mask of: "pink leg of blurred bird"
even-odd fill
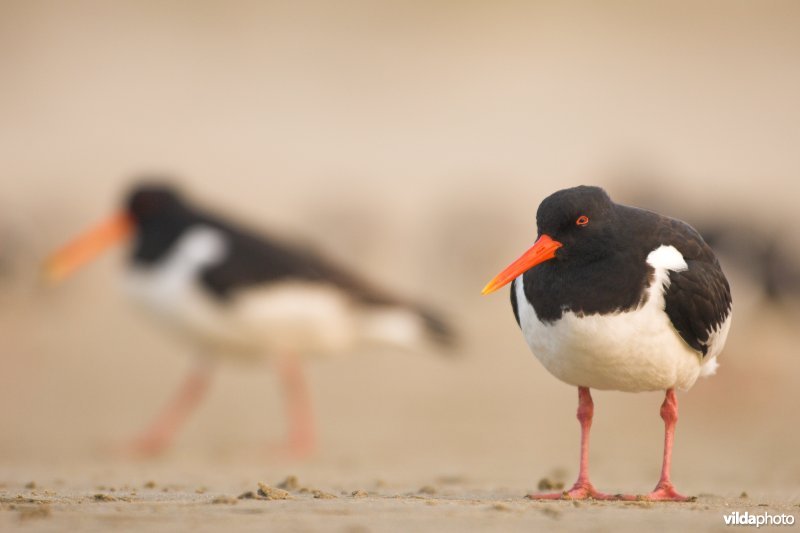
[[[665,425],[665,432],[664,451],[661,476],[656,488],[643,498],[655,501],[687,501],[693,499],[682,495],[677,492],[672,484],[670,479],[671,459],[675,428],[678,417],[678,408],[677,399],[673,388],[666,391],[665,399],[661,407],[660,413]]]
[[[172,442],[178,430],[201,401],[208,389],[212,372],[211,365],[205,361],[200,361],[185,380],[176,397],[165,408],[146,431],[131,444],[130,451],[134,454],[140,456],[155,456],[167,449]]]
[[[290,458],[301,458],[310,455],[315,447],[315,428],[309,391],[302,366],[297,357],[289,355],[278,360],[278,370],[284,395],[288,427],[288,439],[284,451]]]
[[[581,426],[581,453],[578,479],[570,490],[556,493],[534,493],[526,496],[530,499],[538,500],[545,499],[587,499],[591,498],[601,500],[612,499],[616,497],[596,491],[589,479],[589,436],[593,415],[593,401],[589,389],[585,387],[579,387],[579,404],[577,412],[577,417]]]

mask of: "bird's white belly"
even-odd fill
[[[331,284],[287,280],[250,286],[237,292],[227,301],[217,300],[203,288],[198,276],[203,266],[216,262],[224,251],[220,233],[210,228],[200,227],[190,231],[175,244],[174,250],[157,265],[130,268],[126,277],[125,287],[129,295],[170,330],[182,333],[213,354],[238,355],[267,355],[291,353],[301,355],[337,355],[349,353],[361,342],[376,342],[403,346],[415,344],[423,334],[423,326],[419,318],[408,310],[392,307],[363,309],[345,292]]]
[[[666,269],[657,268],[645,304],[631,311],[604,315],[598,314],[578,316],[573,311],[566,311],[559,320],[548,324],[539,320],[532,305],[526,299],[521,275],[515,280],[513,289],[516,293],[520,325],[530,349],[550,373],[566,383],[598,389],[634,392],[670,389],[688,390],[699,376],[713,374],[717,365],[715,358],[719,350],[711,350],[705,360],[687,345],[674,328],[664,310],[663,284],[667,278]],[[726,335],[728,324],[727,320],[720,330]]]
[[[199,281],[193,276],[173,276],[174,272],[167,269],[147,270],[142,269],[130,271],[125,284],[129,294],[153,316],[171,330],[181,333],[195,341],[212,354],[227,355],[268,355],[294,353],[301,355],[342,353],[353,346],[356,334],[353,313],[346,298],[340,291],[296,282],[273,283],[248,288],[228,301],[217,301],[200,288]]]

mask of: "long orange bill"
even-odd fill
[[[504,286],[531,268],[543,262],[554,258],[556,250],[564,245],[543,233],[533,246],[520,257],[489,282],[482,290],[482,294],[488,294],[495,291]]]
[[[44,276],[47,281],[54,283],[60,282],[82,266],[87,263],[111,245],[119,241],[130,234],[133,228],[132,219],[125,213],[119,213],[82,235],[53,254],[47,261],[44,268]]]

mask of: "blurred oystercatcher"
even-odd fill
[[[686,223],[637,208],[615,204],[602,188],[582,186],[556,192],[542,202],[537,211],[538,238],[534,246],[498,275],[482,290],[485,295],[511,282],[511,305],[531,350],[551,374],[579,389],[578,419],[581,425],[581,450],[579,476],[573,488],[562,493],[528,495],[533,499],[629,499],[635,496],[609,495],[598,492],[588,479],[589,433],[594,410],[589,388],[632,392],[666,390],[666,396],[660,412],[665,424],[665,442],[661,477],[654,491],[643,497],[652,500],[683,501],[688,499],[675,490],[670,479],[671,452],[678,408],[675,389],[688,390],[700,376],[713,375],[729,330],[732,306],[729,285],[713,252],[696,231]]]
[[[416,348],[426,339],[446,346],[453,340],[450,328],[440,317],[422,306],[381,291],[316,254],[251,231],[188,203],[178,192],[169,186],[154,184],[135,187],[120,213],[54,254],[46,266],[46,276],[55,282],[63,279],[115,241],[132,236],[133,243],[127,264],[126,288],[132,297],[146,306],[159,321],[196,342],[203,356],[175,399],[134,444],[133,452],[149,456],[164,450],[209,386],[211,364],[216,354],[246,358],[266,356],[276,360],[286,399],[289,426],[288,453],[301,456],[313,450],[314,434],[309,397],[298,360],[302,356],[343,354],[360,344],[374,342]]]

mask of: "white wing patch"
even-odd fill
[[[648,254],[646,261],[651,266],[657,271],[671,270],[676,271],[683,271],[688,269],[688,265],[682,255],[674,246],[668,245],[663,245]]]

